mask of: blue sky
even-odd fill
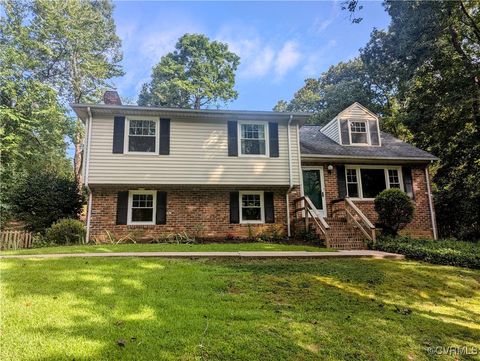
[[[389,19],[380,2],[364,2],[360,13],[364,20],[359,24],[352,24],[346,11],[341,10],[341,1],[324,2],[147,2],[123,1],[115,3],[114,17],[117,25],[117,34],[122,38],[124,76],[113,81],[120,95],[136,102],[142,84],[150,79],[152,66],[159,62],[162,56],[173,50],[177,39],[185,33],[202,33],[213,39],[228,43],[230,48],[242,58],[237,72],[235,89],[239,92],[239,98],[226,106],[230,109],[271,110],[279,99],[289,100],[302,85],[305,78],[317,77],[331,65],[353,58],[366,43],[373,28],[387,28]]]

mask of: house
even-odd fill
[[[304,125],[311,114],[261,111],[200,110],[122,105],[116,92],[106,92],[103,104],[72,104],[73,109],[86,125],[84,173],[84,181],[89,190],[87,228],[89,237],[104,240],[109,232],[119,237],[130,235],[144,239],[154,239],[169,233],[185,232],[206,238],[240,238],[274,229],[289,236],[306,227],[312,229],[333,248],[362,248],[364,239],[375,237],[376,214],[373,208],[373,197],[384,188],[397,187],[407,192],[416,204],[415,219],[404,231],[412,235],[436,237],[435,219],[427,167],[436,157],[380,131],[378,118],[358,103],[351,105],[324,127]]]

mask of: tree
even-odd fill
[[[461,0],[453,2],[449,1],[426,2],[418,1],[401,2],[387,1],[383,4],[393,20],[386,31],[374,31],[369,42],[363,50],[361,56],[369,77],[393,95],[397,107],[394,114],[396,123],[405,126],[411,132],[412,140],[417,146],[430,151],[440,158],[434,177],[436,212],[441,235],[477,240],[480,236],[480,142],[480,38],[478,2]]]
[[[235,73],[240,61],[239,57],[228,49],[228,44],[216,41],[211,41],[206,36],[198,34],[186,34],[180,38],[175,46],[176,50],[162,57],[159,63],[153,69],[151,82],[143,85],[138,101],[138,105],[181,107],[198,109],[202,107],[230,101],[237,98],[238,94],[234,89],[235,79]]]
[[[317,79],[305,79],[305,85],[295,93],[293,99],[288,103],[283,100],[279,101],[274,109],[286,111],[294,111],[313,112],[314,114],[310,122],[317,124],[324,124],[331,120],[341,111],[353,103],[358,102],[375,112],[382,113],[387,100],[383,94],[370,79],[365,71],[364,65],[360,59],[356,58],[347,62],[341,62],[334,66],[332,66]]]
[[[25,27],[20,26],[27,12],[27,4],[22,2],[4,3],[4,15],[0,20],[0,203],[0,222],[3,226],[11,216],[11,200],[12,186],[23,178],[41,171],[47,171],[65,176],[71,174],[71,164],[65,153],[67,145],[65,139],[71,128],[71,123],[65,115],[65,111],[58,102],[56,91],[47,84],[41,82],[32,76],[32,69],[35,69],[35,61],[24,48],[29,44],[29,34]]]
[[[13,212],[16,218],[26,223],[28,229],[37,232],[43,232],[47,228],[57,221],[64,218],[78,218],[82,205],[82,197],[78,194],[76,181],[44,172],[33,174],[14,185],[12,195]]]
[[[121,48],[121,41],[115,32],[116,28],[113,18],[113,4],[107,0],[75,0],[71,1],[57,0],[36,0],[29,4],[26,19],[30,19],[26,25],[30,41],[25,47],[31,57],[36,60],[36,65],[33,69],[35,78],[41,81],[52,85],[58,92],[64,105],[69,102],[77,103],[98,101],[105,90],[112,86],[108,81],[113,77],[123,75],[120,64],[122,59]],[[78,119],[76,125],[72,128],[71,137],[75,147],[74,170],[77,183],[81,186],[83,127]]]

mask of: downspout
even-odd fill
[[[431,191],[430,184],[430,178],[428,168],[428,164],[425,168],[425,173],[427,188],[427,193],[428,197],[430,214],[432,227],[433,231],[433,236],[436,241],[438,237],[438,236],[436,220],[435,218],[434,209]]]
[[[290,116],[287,125],[287,136],[288,156],[289,178],[289,186],[288,190],[286,194],[286,201],[287,223],[287,234],[290,239],[291,236],[290,211],[289,198],[289,194],[293,188],[292,162],[291,157],[291,140],[290,127],[293,120],[293,116],[291,114]]]
[[[90,232],[91,217],[91,213],[93,198],[91,190],[88,183],[89,167],[89,163],[90,147],[91,139],[92,115],[90,107],[87,107],[88,118],[87,129],[87,144],[85,158],[85,169],[84,180],[85,180],[84,184],[88,192],[87,214],[86,231],[86,241],[89,242]]]

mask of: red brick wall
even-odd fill
[[[432,226],[428,200],[427,187],[425,176],[425,168],[422,166],[410,166],[412,170],[412,175],[414,196],[414,200],[416,208],[413,221],[401,232],[401,234],[419,237],[433,237],[433,230]],[[308,166],[319,166],[323,167],[324,171],[326,202],[327,202],[328,217],[332,216],[332,209],[331,202],[339,197],[338,192],[336,165],[329,174],[326,163],[310,162],[305,162],[301,165]],[[374,201],[353,201],[369,219],[372,223],[376,222],[378,216],[374,209]]]
[[[195,186],[183,186],[141,187],[147,190],[161,190],[167,192],[167,223],[163,225],[149,225],[145,226],[133,225],[116,225],[117,192],[135,189],[139,187],[119,186],[91,186],[92,192],[92,207],[90,233],[90,237],[101,241],[105,240],[107,235],[106,230],[113,233],[117,238],[129,235],[139,240],[145,240],[157,238],[172,233],[186,232],[190,235],[195,235],[200,238],[224,238],[229,235],[240,238],[248,237],[248,224],[230,224],[229,220],[230,216],[229,205],[230,191],[257,190],[274,192],[275,226],[286,235],[287,229],[286,204],[286,194],[288,187],[273,187]],[[252,224],[251,229],[256,234],[272,226],[272,224]],[[292,192],[290,199],[292,200],[300,194],[297,186]],[[293,212],[293,204],[290,211]]]

